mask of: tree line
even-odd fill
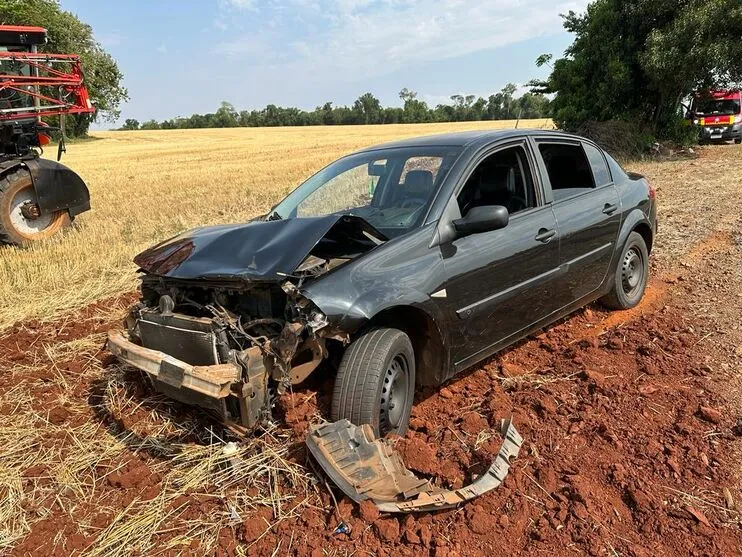
[[[255,127],[413,123],[547,118],[549,111],[549,100],[544,94],[528,92],[515,98],[516,85],[508,84],[500,92],[490,95],[487,99],[470,95],[451,95],[451,104],[439,104],[432,108],[413,91],[402,89],[398,95],[404,104],[400,107],[383,107],[378,99],[371,93],[362,94],[351,106],[334,106],[331,101],[310,111],[292,107],[283,107],[270,104],[263,109],[237,111],[231,103],[225,102],[214,113],[198,114],[161,121],[151,120],[141,123],[134,119],[127,119],[120,130],[132,130]]]

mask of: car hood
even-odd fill
[[[177,279],[266,281],[281,280],[292,274],[310,254],[325,259],[342,258],[351,259],[369,251],[388,239],[361,217],[342,215],[330,215],[321,217],[301,218],[270,221],[255,221],[244,224],[215,226],[190,230],[145,251],[135,257],[134,262],[146,273]]]

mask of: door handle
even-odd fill
[[[617,210],[618,210],[618,205],[616,204],[612,204],[606,203],[608,204],[605,204],[602,212],[607,215],[611,215],[612,214]]]
[[[556,234],[556,229],[551,229],[541,228],[538,232],[534,239],[543,243],[547,243],[551,241]]]

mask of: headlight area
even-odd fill
[[[348,336],[331,328],[326,316],[290,282],[251,288],[250,298],[246,300],[247,293],[214,289],[207,294],[175,288],[158,289],[158,297],[149,292],[140,303],[132,307],[124,323],[126,331],[110,331],[107,346],[118,359],[143,371],[156,391],[176,400],[203,408],[223,423],[241,434],[270,424],[276,397],[308,378],[328,356],[327,339],[347,344]]]

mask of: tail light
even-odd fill
[[[656,191],[654,187],[647,180],[648,191],[649,197],[653,201],[656,197]]]
[[[41,147],[45,146],[51,143],[51,138],[49,135],[42,133],[38,133],[37,136],[38,142]]]

